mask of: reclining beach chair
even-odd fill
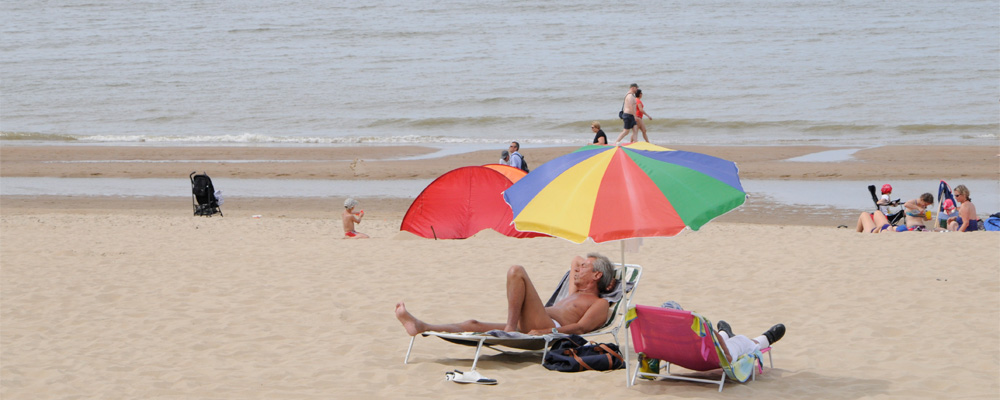
[[[901,209],[894,213],[890,213],[887,217],[889,223],[893,226],[897,225],[904,220],[905,211],[902,207]],[[881,209],[878,203],[880,197],[877,195],[876,186],[874,185],[869,185],[868,189],[872,197],[875,207],[878,212],[881,212]],[[895,202],[898,203],[900,199],[896,199]]]
[[[630,312],[628,325],[630,329],[635,352],[643,353],[646,357],[666,362],[666,366],[661,368],[661,373],[640,372],[640,366],[638,360],[629,385],[634,384],[636,377],[663,378],[717,384],[721,393],[726,377],[742,382],[748,379],[754,379],[758,368],[763,371],[761,362],[762,352],[767,352],[770,358],[770,347],[751,354],[742,356],[730,363],[727,359],[710,321],[694,312],[675,309],[636,305],[634,309],[635,315]],[[704,379],[669,373],[672,364],[694,371],[709,371],[723,369],[719,380]]]
[[[542,351],[542,361],[554,339],[570,336],[566,334],[550,334],[536,336],[513,332],[489,331],[491,332],[465,332],[461,333],[431,332],[423,332],[420,336],[435,336],[450,342],[477,347],[471,370],[475,371],[483,346],[502,353],[510,353],[497,347],[501,346],[514,349],[532,351]],[[616,263],[615,275],[617,284],[613,290],[601,296],[609,301],[608,317],[606,323],[594,331],[579,335],[586,338],[603,335],[612,335],[616,345],[619,345],[619,331],[624,327],[625,317],[642,272],[641,266],[627,263],[624,267]],[[568,287],[569,273],[567,271],[553,295],[546,304],[547,308],[563,297]],[[416,336],[412,336],[403,364],[408,362]],[[628,354],[624,351],[626,366],[628,363]]]
[[[194,171],[189,176],[191,182],[193,210],[195,216],[211,216],[218,212],[223,217],[218,200],[215,195],[215,190],[211,180],[206,173],[198,174]]]

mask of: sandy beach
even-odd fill
[[[445,381],[444,371],[469,369],[474,350],[430,338],[417,338],[409,365],[402,362],[410,338],[393,315],[394,305],[402,299],[416,316],[431,322],[452,322],[472,318],[498,322],[505,319],[504,273],[511,264],[524,265],[544,297],[551,292],[573,256],[597,250],[619,260],[618,243],[577,245],[557,238],[512,239],[487,230],[467,240],[432,241],[399,231],[400,220],[413,198],[361,198],[367,217],[357,229],[374,237],[368,240],[343,240],[338,216],[343,198],[228,198],[223,217],[192,217],[187,197],[151,198],[27,196],[1,196],[0,200],[0,397],[7,399],[52,398],[503,398],[544,398],[638,396],[859,399],[876,398],[998,398],[1000,387],[1000,238],[996,233],[919,233],[868,235],[835,226],[854,223],[846,210],[801,215],[752,199],[743,207],[701,228],[672,238],[647,238],[638,253],[626,253],[626,261],[645,267],[634,302],[654,306],[671,299],[714,320],[726,319],[737,332],[755,336],[778,321],[788,326],[788,334],[773,348],[774,367],[748,384],[728,383],[721,395],[711,386],[686,382],[642,382],[628,389],[623,371],[568,374],[544,370],[537,354],[503,355],[484,350],[479,372],[500,382],[497,386],[465,386]],[[431,179],[452,168],[490,163],[498,152],[487,151],[437,158],[397,161],[434,152],[428,147],[153,147],[0,145],[0,177],[149,177],[186,179],[190,170],[207,171],[215,178],[332,179]],[[860,149],[849,162],[783,162],[830,149],[818,146],[758,147],[677,146],[737,161],[743,178],[800,181],[922,179],[1000,179],[996,147],[890,146]],[[568,151],[567,147],[524,150],[533,167]]]

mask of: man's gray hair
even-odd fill
[[[587,254],[587,258],[594,258],[593,264],[594,270],[602,272],[602,276],[598,284],[598,288],[601,293],[607,292],[611,283],[614,281],[614,264],[605,256],[597,252]]]

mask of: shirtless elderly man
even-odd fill
[[[635,142],[637,138],[637,133],[632,131],[637,124],[635,116],[636,111],[636,99],[635,94],[638,89],[638,85],[634,83],[630,85],[630,86],[625,96],[622,108],[623,130],[616,140],[614,145],[618,146],[624,137],[630,132],[632,132],[631,142]]]
[[[450,332],[484,332],[498,329],[510,332],[516,331],[533,335],[539,335],[551,333],[581,334],[595,330],[606,321],[609,302],[599,296],[613,286],[614,267],[608,258],[597,253],[591,253],[585,258],[576,256],[571,263],[570,285],[567,296],[550,307],[546,307],[523,267],[518,265],[513,266],[508,270],[506,284],[508,311],[506,323],[494,323],[469,320],[463,322],[446,324],[430,324],[417,319],[407,311],[403,302],[397,303],[395,311],[397,317],[410,336],[427,331]]]

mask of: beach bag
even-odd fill
[[[590,343],[582,337],[577,335],[572,335],[566,338],[555,340],[543,360],[543,366],[550,370],[565,372],[577,372],[589,370],[602,371],[607,371],[625,368],[625,364],[618,346],[612,343]]]
[[[1000,231],[1000,213],[996,213],[991,215],[988,219],[986,219],[982,225],[986,231]]]
[[[624,108],[625,100],[623,100],[623,104],[621,109],[618,115],[620,120],[624,118],[624,114],[623,110]],[[626,94],[625,99],[627,99],[627,95]]]

